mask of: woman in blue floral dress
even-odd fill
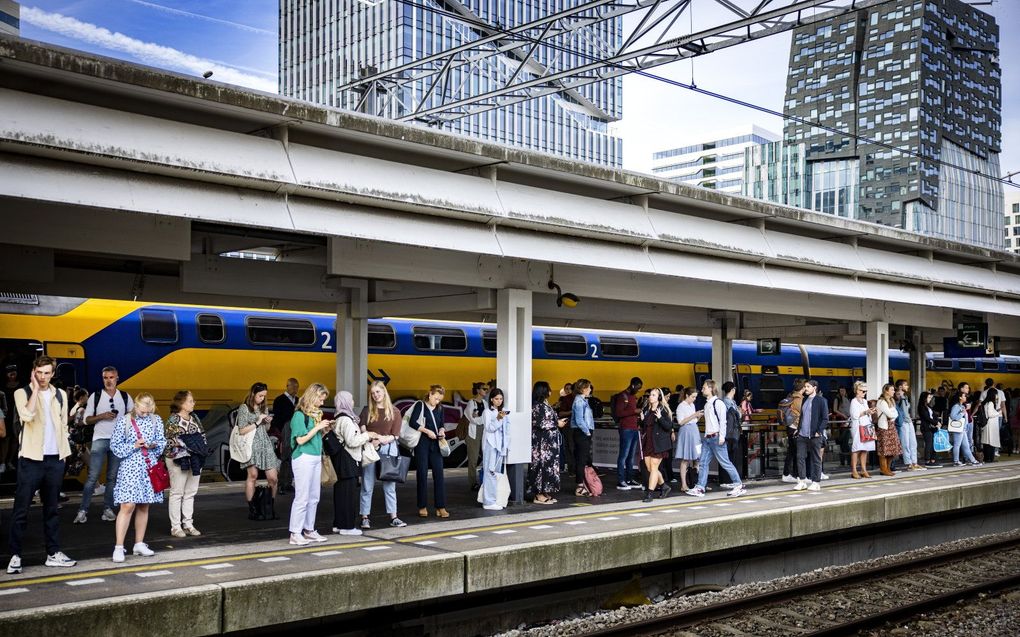
[[[540,381],[534,384],[533,395],[532,424],[532,460],[528,470],[527,495],[537,504],[553,504],[558,501],[553,497],[560,491],[560,473],[559,469],[560,447],[560,439],[558,428],[565,425],[566,419],[557,420],[555,410],[547,403],[552,389],[546,381]]]
[[[155,493],[148,475],[148,467],[159,463],[166,443],[163,423],[159,415],[155,413],[155,401],[150,393],[142,393],[135,397],[133,409],[118,420],[110,439],[110,449],[120,460],[117,482],[114,491],[114,502],[120,505],[116,520],[116,543],[113,554],[113,562],[125,562],[124,539],[134,516],[135,540],[132,553],[139,556],[151,557],[155,554],[144,541],[150,504],[163,502],[163,493]]]

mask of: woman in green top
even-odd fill
[[[308,386],[298,402],[298,407],[291,420],[290,430],[295,493],[289,521],[290,544],[300,546],[327,540],[314,529],[317,505],[320,497],[321,481],[322,432],[332,427],[332,421],[322,419],[321,407],[328,395],[327,389],[322,384],[314,383]]]

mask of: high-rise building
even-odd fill
[[[19,3],[9,0],[0,0],[0,33],[18,36],[20,33],[20,10]]]
[[[1005,203],[1004,230],[1005,246],[1006,250],[1020,255],[1020,189],[1013,187],[1007,187],[1005,194]]]
[[[745,149],[778,140],[779,136],[757,126],[749,126],[712,136],[709,140],[677,147],[653,153],[652,173],[662,178],[730,193],[740,194],[743,188],[744,176]]]
[[[741,195],[785,205],[803,208],[810,208],[808,201],[810,194],[808,188],[804,144],[790,144],[780,140],[764,144],[751,146],[745,149],[744,171]]]
[[[367,0],[279,0],[279,91],[286,96],[353,110],[364,100],[354,91],[339,92],[338,87],[368,74],[393,68],[477,39],[480,35],[468,25],[441,15],[450,8],[429,0],[417,6],[396,2],[374,2]],[[622,118],[622,77],[571,90],[567,95],[556,94],[442,123],[441,129],[507,145],[556,154],[571,159],[617,167],[622,165],[622,141],[610,129],[610,124]],[[516,72],[536,74],[559,63],[564,54],[573,59],[571,64],[602,56],[622,38],[622,21],[619,17],[581,28],[583,37],[572,39],[573,54],[539,45],[532,60],[525,66],[511,52],[454,69],[440,90],[454,97],[466,97],[499,87]],[[472,20],[508,27],[566,7],[564,0],[462,0],[456,8]],[[417,81],[384,96],[381,114],[394,119],[412,114],[410,104],[427,100],[426,83]]]
[[[783,139],[789,145],[804,144],[809,208],[988,247],[1002,248],[1002,183],[988,177],[999,175],[1001,87],[998,59],[998,27],[992,17],[959,0],[902,0],[882,4],[796,30],[792,40],[784,112],[803,121],[788,120]]]

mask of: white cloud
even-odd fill
[[[46,12],[34,7],[22,6],[21,11],[21,20],[38,28],[107,49],[124,53],[136,59],[151,65],[201,76],[206,71],[213,71],[215,80],[268,92],[277,92],[276,80],[249,74],[215,61],[198,57],[166,46],[144,41],[60,14]]]

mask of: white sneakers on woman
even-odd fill
[[[131,553],[136,556],[151,557],[157,554],[149,548],[147,544],[143,542],[139,542],[134,545]],[[112,561],[115,563],[123,563],[125,560],[126,553],[123,546],[117,545],[114,549],[112,557]]]

